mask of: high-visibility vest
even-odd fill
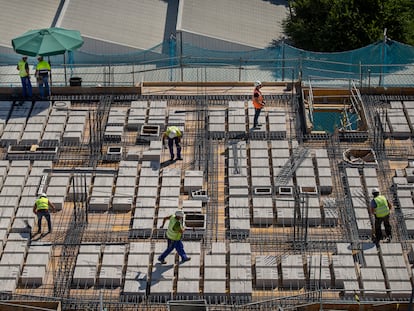
[[[182,233],[180,232],[182,228],[181,222],[174,216],[176,215],[172,215],[169,220],[169,224],[166,235],[167,235],[167,238],[174,241],[177,241],[181,239]]]
[[[173,131],[175,131],[177,136],[178,137],[182,137],[182,133],[178,127],[174,126],[169,126],[166,131],[166,135],[169,136],[169,134]]]
[[[48,198],[44,197],[41,197],[35,201],[36,206],[36,210],[38,211],[43,210],[48,210],[49,208],[49,202]]]
[[[27,62],[26,62],[22,60],[21,59],[18,63],[19,73],[20,77],[26,77],[28,76],[26,67],[28,67],[28,66]]]
[[[375,196],[374,200],[376,204],[375,213],[376,217],[381,218],[386,216],[389,215],[390,211],[388,206],[388,202],[384,195],[380,195],[376,197]]]
[[[262,102],[263,104],[263,96],[261,92],[258,88],[255,88],[254,91],[252,100],[254,108],[257,109],[262,109],[263,107]]]
[[[43,60],[37,64],[36,69],[37,70],[39,75],[47,75],[51,69],[50,65],[47,61]]]

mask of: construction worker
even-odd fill
[[[36,67],[36,70],[35,75],[37,79],[39,88],[39,92],[42,99],[46,98],[46,97],[50,96],[49,81],[49,75],[51,71],[51,67],[49,63],[50,62],[45,61],[42,56],[38,56],[38,63]]]
[[[47,221],[48,227],[48,233],[51,233],[52,230],[50,213],[49,210],[53,212],[56,210],[54,204],[48,199],[46,194],[45,193],[41,193],[35,203],[33,207],[33,212],[37,215],[38,221],[38,229],[37,234],[41,234],[41,230],[42,218],[45,217]]]
[[[27,62],[27,56],[23,56],[21,60],[19,61],[17,65],[17,69],[19,72],[20,77],[22,86],[22,95],[24,99],[31,99],[32,97],[32,87],[30,79],[30,72],[29,65]]]
[[[265,104],[262,93],[261,93],[260,89],[262,88],[262,84],[260,81],[256,81],[255,84],[255,88],[253,94],[252,101],[255,111],[254,117],[253,128],[257,128],[259,126],[258,119],[263,108]]]
[[[390,210],[392,206],[385,196],[381,195],[378,188],[374,188],[372,191],[373,198],[370,204],[370,209],[371,215],[375,216],[375,243],[377,244],[381,241],[382,235],[381,224],[384,223],[385,230],[386,236],[386,243],[389,243],[391,241],[392,233],[392,229],[389,220]]]
[[[169,126],[163,135],[162,140],[163,145],[165,146],[165,139],[169,140],[168,141],[168,146],[170,154],[170,160],[173,161],[174,159],[174,154],[173,145],[175,144],[177,151],[177,156],[176,160],[182,160],[181,155],[181,146],[180,144],[183,133],[182,132],[178,127],[174,126]]]
[[[163,264],[166,263],[165,259],[171,252],[175,248],[182,260],[183,263],[192,259],[186,255],[183,244],[181,240],[182,238],[182,234],[185,229],[183,225],[184,212],[181,210],[176,210],[175,214],[164,217],[162,224],[160,228],[164,227],[166,221],[169,220],[169,223],[166,235],[167,237],[168,245],[165,251],[158,257],[158,261]]]

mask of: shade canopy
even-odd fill
[[[22,55],[33,56],[39,55],[44,56],[49,56],[63,54],[67,51],[75,50],[82,46],[84,42],[79,31],[75,30],[70,30],[62,28],[53,27],[49,28],[35,30],[31,30],[18,37],[12,39],[12,44],[14,51]]]

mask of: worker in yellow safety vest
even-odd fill
[[[163,145],[165,146],[165,139],[169,140],[168,141],[168,146],[170,154],[170,160],[173,161],[174,159],[174,152],[173,148],[174,144],[175,144],[177,151],[177,156],[176,160],[182,160],[181,155],[181,149],[182,151],[181,144],[181,139],[183,135],[183,132],[176,126],[169,126],[163,135],[162,140]]]
[[[49,210],[53,212],[56,210],[55,205],[50,201],[45,193],[41,193],[35,203],[33,207],[33,212],[37,215],[38,221],[38,229],[37,234],[41,234],[41,230],[42,218],[45,217],[48,225],[48,233],[51,233],[52,229],[51,222],[51,218]]]
[[[23,99],[31,99],[32,97],[32,87],[30,79],[30,72],[29,65],[27,61],[28,56],[23,56],[21,60],[18,62],[17,67],[18,72],[19,70],[19,75],[21,80],[22,88],[22,93]]]
[[[189,261],[191,258],[187,256],[186,252],[184,251],[184,247],[182,241],[182,234],[185,229],[183,224],[184,212],[181,210],[176,210],[175,214],[164,217],[160,228],[164,227],[166,221],[169,220],[169,225],[166,233],[168,244],[166,250],[158,257],[158,261],[163,264],[166,264],[165,258],[170,254],[173,249],[175,249],[181,258],[183,262]]]
[[[42,99],[44,99],[50,96],[49,79],[49,75],[51,71],[51,67],[49,63],[50,62],[45,61],[42,56],[38,56],[38,63],[36,67],[36,71],[35,74],[38,82],[39,90],[40,95]]]
[[[392,234],[392,230],[389,219],[390,215],[390,210],[392,206],[385,196],[381,195],[378,188],[374,188],[372,191],[373,198],[370,203],[370,209],[371,215],[375,216],[375,243],[378,245],[382,238],[381,224],[384,223],[385,230],[386,236],[386,243],[391,242]]]

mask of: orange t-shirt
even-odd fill
[[[262,109],[263,107],[263,96],[261,92],[258,88],[255,88],[254,91],[252,101],[253,105],[255,109]]]

